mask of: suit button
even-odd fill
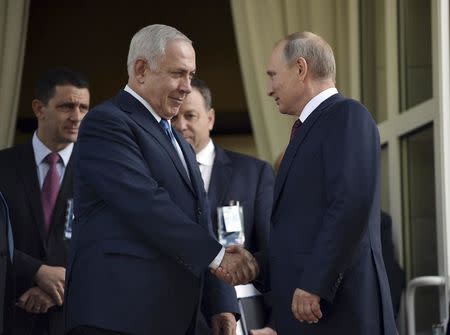
[[[197,215],[200,216],[202,215],[202,211],[199,207],[197,210]]]

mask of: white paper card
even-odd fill
[[[222,208],[223,210],[223,216],[226,232],[238,232],[242,230],[242,227],[240,217],[239,206],[226,206]]]

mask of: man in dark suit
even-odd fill
[[[215,269],[220,265],[226,272],[233,267],[240,267],[251,273],[256,273],[256,266],[251,255],[227,254],[212,234],[206,195],[193,150],[171,127],[170,121],[191,89],[190,83],[195,71],[195,52],[189,39],[174,28],[163,25],[152,25],[139,30],[132,39],[127,62],[129,79],[125,89],[112,99],[94,108],[82,123],[76,150],[74,194],[75,214],[71,252],[69,257],[66,291],[66,330],[72,334],[161,334],[182,335],[195,333],[197,316],[204,287],[208,288],[211,299],[208,303],[211,311],[219,310],[220,298],[231,288],[213,276],[208,268]],[[222,331],[227,335],[234,334],[234,314],[227,313],[209,316],[217,335]]]
[[[243,208],[245,243],[245,248],[252,253],[266,249],[268,240],[272,202],[274,178],[272,169],[268,163],[242,154],[226,150],[213,143],[209,133],[214,128],[215,112],[212,106],[212,99],[210,90],[202,80],[195,78],[191,81],[192,91],[185,99],[177,116],[172,119],[173,125],[193,147],[208,197],[210,202],[211,216],[214,232],[217,236],[218,229],[217,208],[223,206],[228,206],[231,201],[238,201]],[[271,334],[269,329],[252,331],[257,334]],[[229,298],[231,302],[237,298],[233,293]],[[205,329],[200,334],[211,334],[209,330]]]
[[[308,32],[291,34],[277,44],[268,62],[268,95],[273,98],[282,114],[294,115],[298,118],[294,125],[290,142],[285,152],[275,184],[268,268],[261,256],[259,262],[263,273],[268,270],[274,300],[273,309],[276,329],[279,334],[340,334],[389,335],[397,333],[380,241],[380,190],[379,170],[380,148],[378,129],[369,112],[360,103],[343,97],[335,88],[335,63],[332,49],[321,37]],[[228,252],[240,252],[236,249]]]
[[[38,127],[30,142],[0,152],[0,187],[9,205],[15,243],[15,269],[17,280],[17,297],[18,305],[15,311],[14,334],[62,334],[64,329],[62,308],[64,293],[65,267],[67,257],[68,241],[65,237],[66,209],[72,196],[72,164],[71,156],[73,145],[76,139],[80,122],[89,109],[89,93],[87,81],[79,74],[67,68],[50,69],[37,80],[32,108],[38,122]]]
[[[13,315],[14,285],[12,273],[13,251],[13,244],[12,229],[10,223],[8,206],[1,192],[0,193],[0,334],[11,334],[11,322]]]

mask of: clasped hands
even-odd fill
[[[35,276],[35,281],[37,285],[29,289],[18,298],[17,306],[30,313],[46,313],[48,309],[56,305],[62,306],[64,299],[65,268],[52,266],[42,265],[38,270]]]
[[[216,269],[211,271],[215,276],[233,286],[242,284],[246,284],[255,279],[259,273],[259,267],[255,258],[245,249],[239,246],[231,246],[226,248],[224,256],[220,266]]]
[[[214,275],[232,285],[246,284],[249,282],[254,280],[259,274],[259,267],[254,257],[246,250],[239,246],[231,246],[226,248],[224,257],[219,267],[215,270],[211,270]],[[320,297],[314,294],[308,292],[298,288],[296,288],[293,295],[291,309],[295,318],[301,322],[316,323],[322,318],[322,312],[320,306]]]

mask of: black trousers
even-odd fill
[[[67,335],[127,335],[127,334],[110,330],[93,327],[87,326],[78,326],[80,327],[76,327],[67,333]]]

